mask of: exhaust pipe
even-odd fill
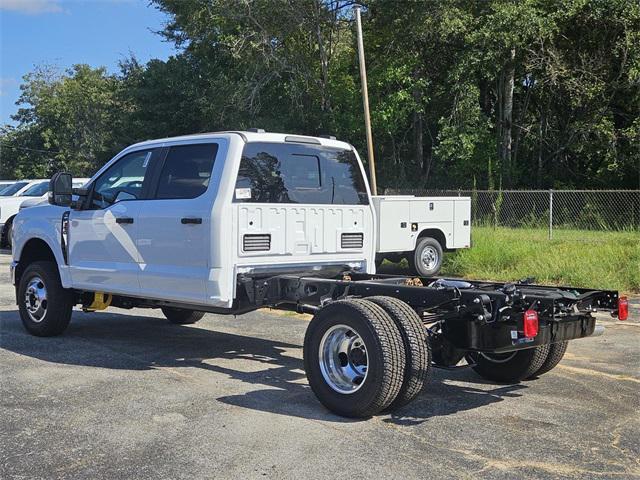
[[[600,336],[604,334],[605,328],[603,325],[596,324],[593,334],[591,336],[595,337],[596,336]]]

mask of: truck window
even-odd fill
[[[245,145],[236,184],[235,198],[237,202],[357,205],[368,204],[368,198],[364,181],[355,154],[349,150],[313,145],[270,143],[256,142]]]
[[[100,176],[96,181],[93,189],[92,204],[93,208],[104,208],[122,199],[140,199],[142,195],[142,191],[144,179],[150,165],[150,159],[154,150],[143,150],[130,153],[121,158],[112,165],[104,172]]]
[[[207,190],[218,147],[217,143],[209,143],[205,144],[199,144],[170,147],[161,172],[157,188],[156,199],[188,199],[198,197]]]

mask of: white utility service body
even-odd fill
[[[409,255],[416,250],[417,243],[420,238],[427,237],[435,238],[441,245],[442,249],[449,251],[460,249],[469,248],[471,244],[471,229],[470,225],[471,215],[471,202],[469,197],[420,197],[396,195],[392,196],[376,196],[372,198],[377,217],[376,251],[380,256],[393,258],[393,254]]]

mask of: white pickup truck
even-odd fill
[[[304,364],[311,389],[327,408],[343,416],[364,417],[409,403],[422,389],[431,366],[453,367],[464,359],[482,376],[493,381],[514,382],[546,373],[560,361],[569,340],[599,333],[592,311],[606,309],[624,320],[628,304],[617,292],[549,287],[520,283],[501,283],[375,275],[375,260],[381,223],[421,222],[394,210],[395,203],[412,199],[372,199],[359,156],[352,146],[334,139],[255,132],[224,132],[148,141],[126,148],[103,167],[83,189],[73,189],[70,174],[57,173],[50,182],[49,205],[29,208],[14,218],[12,276],[21,318],[26,329],[36,336],[60,335],[69,324],[74,304],[90,312],[110,307],[160,308],[173,324],[196,323],[205,313],[238,314],[266,306],[315,314],[304,339]],[[460,219],[454,205],[455,221],[466,227],[468,209],[462,207]]]

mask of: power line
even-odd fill
[[[2,143],[0,146],[7,148],[10,148],[19,150],[36,152],[41,153],[54,154],[58,154],[63,152],[57,151],[45,150],[28,148],[26,147],[22,147],[14,146]]]

